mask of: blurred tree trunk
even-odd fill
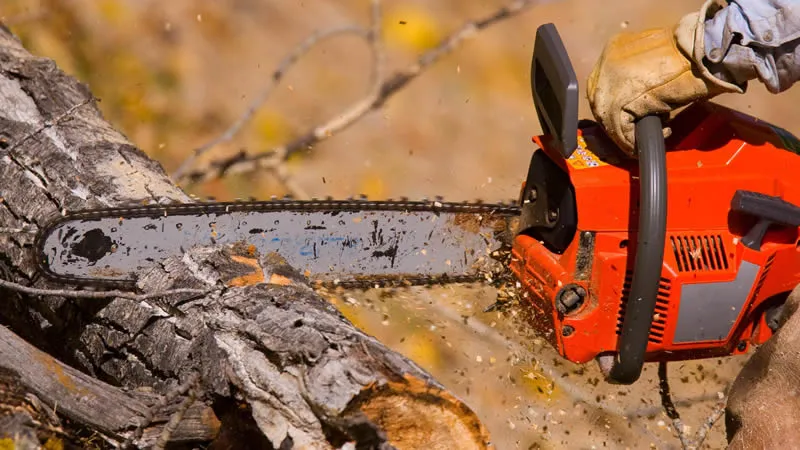
[[[304,279],[276,255],[255,255],[240,247],[195,248],[139,280],[141,293],[159,292],[175,287],[208,288],[209,284],[222,283],[228,288],[206,296],[146,300],[121,298],[96,299],[30,295],[6,287],[0,293],[0,356],[0,439],[14,439],[20,448],[32,448],[50,438],[81,447],[117,445],[127,441],[139,447],[156,445],[167,428],[171,442],[193,443],[214,441],[210,448],[489,448],[488,434],[473,411],[413,363],[357,329],[307,285]],[[103,119],[88,88],[60,71],[52,61],[28,53],[6,28],[0,29],[0,228],[0,278],[23,286],[74,290],[72,286],[53,286],[38,276],[33,248],[34,231],[64,211],[155,202],[191,202],[190,198],[169,180],[164,170]]]

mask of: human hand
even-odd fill
[[[670,112],[695,101],[709,98],[725,92],[744,93],[740,87],[717,79],[698,67],[696,61],[702,61],[703,21],[698,20],[699,14],[693,13],[684,17],[674,29],[665,28],[653,29],[637,33],[624,32],[611,37],[587,80],[587,94],[591,109],[596,119],[605,129],[607,134],[628,154],[635,156],[634,127],[637,120],[649,115],[659,115],[666,124]],[[666,126],[664,132],[665,137],[669,137],[670,131]]]

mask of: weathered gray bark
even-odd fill
[[[150,412],[150,406],[159,400],[159,396],[151,393],[122,391],[63,364],[22,340],[8,329],[0,326],[0,385],[5,384],[7,389],[0,388],[0,405],[8,406],[18,403],[27,403],[33,411],[13,414],[8,418],[0,419],[0,435],[13,433],[22,425],[29,427],[22,437],[31,440],[30,432],[44,432],[47,438],[59,438],[52,430],[32,423],[32,419],[42,423],[42,416],[50,427],[64,427],[58,415],[80,424],[91,424],[91,430],[107,437],[112,441],[125,441],[125,431],[137,426]],[[213,438],[219,427],[211,409],[197,402],[184,414],[182,421],[172,434],[172,441],[207,440]],[[147,423],[142,423],[140,435],[142,443],[154,443],[160,434],[169,414],[176,410],[177,404],[169,403]]]
[[[194,375],[200,375],[197,401],[181,416],[183,420],[171,435],[174,440],[206,440],[215,437],[220,448],[335,448],[354,441],[358,448],[488,448],[488,435],[473,412],[416,365],[355,328],[275,255],[254,255],[245,245],[234,248],[196,248],[142,276],[138,288],[147,294],[174,287],[219,288],[214,294],[199,298],[166,297],[145,301],[118,298],[107,300],[26,296],[12,290],[0,290],[0,330],[0,368],[12,369],[18,384],[59,416],[76,421],[115,444],[131,439],[139,446],[154,445],[167,420],[182,406],[184,396],[163,400]],[[169,181],[162,168],[103,120],[87,87],[61,72],[52,61],[31,56],[6,29],[0,34],[0,228],[36,228],[61,211],[147,202],[190,202],[190,198]],[[0,233],[0,277],[20,284],[53,288],[37,275],[32,233]],[[80,370],[71,369],[44,352]]]

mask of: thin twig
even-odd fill
[[[383,30],[382,27],[382,12],[380,0],[371,0],[371,26],[369,40],[371,46],[373,59],[371,79],[371,83],[373,94],[379,93],[381,85],[383,81],[385,61],[385,55],[382,37]]]
[[[121,448],[128,448],[132,445],[133,441],[140,439],[143,434],[144,428],[152,424],[155,414],[176,398],[181,395],[185,394],[191,388],[197,388],[199,380],[199,375],[195,370],[185,382],[166,394],[159,398],[157,402],[150,407],[141,418],[137,427],[129,438],[121,444]],[[191,395],[196,393],[194,389],[190,393],[191,402],[184,402],[167,425],[160,436],[159,441],[164,437],[164,433],[169,429],[175,415],[179,416],[177,420],[179,422],[188,407],[193,403],[195,397]],[[168,440],[170,434],[175,430],[172,427],[169,431],[165,439]]]
[[[381,0],[371,0],[371,26],[367,37],[372,53],[372,82],[370,91],[365,100],[360,101],[346,111],[342,116],[329,122],[326,129],[319,131],[326,136],[330,136],[347,126],[365,113],[371,99],[377,98],[380,94],[383,77],[384,55],[382,42],[381,9]],[[272,172],[277,179],[289,190],[296,199],[307,199],[309,195],[291,178],[285,163],[289,156],[281,154],[272,159],[274,163],[264,167]]]
[[[0,234],[20,234],[25,233],[36,234],[38,230],[30,228],[26,228],[0,227]]]
[[[45,120],[42,125],[21,138],[8,147],[5,152],[10,153],[27,141],[43,131],[56,125],[69,118],[80,108],[95,100],[91,95],[81,102],[72,106],[66,111],[54,119]]]
[[[684,450],[695,450],[700,448],[705,440],[708,433],[724,412],[725,406],[725,401],[721,398],[703,424],[698,430],[693,440],[686,431],[670,395],[670,388],[667,376],[667,363],[662,361],[659,364],[658,370],[659,388],[662,404],[667,415],[672,420],[679,439]]]
[[[48,296],[58,296],[68,298],[89,298],[93,299],[114,298],[123,298],[140,301],[177,294],[207,295],[218,289],[204,289],[181,288],[146,294],[137,294],[120,290],[102,291],[69,290],[65,289],[49,289],[33,288],[5,280],[0,279],[0,287],[11,289],[18,292],[31,295]]]
[[[515,0],[485,18],[467,23],[458,30],[446,38],[434,48],[422,54],[414,64],[404,70],[395,72],[381,83],[376,95],[369,95],[335,118],[324,124],[315,127],[299,137],[281,146],[260,154],[248,154],[245,150],[229,157],[212,161],[208,168],[186,173],[181,178],[176,178],[178,182],[186,182],[199,183],[221,178],[227,175],[247,173],[259,169],[272,169],[297,152],[312,148],[316,144],[353,124],[370,112],[378,109],[384,105],[386,101],[425,71],[429,67],[451,53],[465,41],[475,36],[478,32],[504,20],[514,17],[541,0]]]
[[[326,124],[314,131],[314,139],[322,140],[345,128],[362,116],[370,109],[372,103],[380,96],[383,79],[384,56],[382,40],[381,11],[381,0],[371,0],[371,25],[369,31],[359,27],[347,27],[317,34],[308,39],[285,59],[273,75],[271,84],[256,102],[252,103],[243,116],[238,119],[236,123],[218,138],[213,140],[195,151],[193,155],[183,163],[172,177],[180,182],[192,163],[201,155],[209,150],[216,144],[230,140],[251,118],[289,67],[322,39],[332,37],[345,32],[359,34],[365,37],[372,51],[372,60],[371,87],[366,97]],[[262,164],[261,168],[269,171],[282,183],[295,198],[309,198],[303,189],[291,178],[285,163],[289,156],[289,148],[285,146],[278,148],[274,156],[269,163]]]
[[[197,148],[191,154],[179,167],[172,176],[175,179],[181,179],[194,162],[200,157],[215,146],[231,140],[241,129],[246,123],[250,121],[259,108],[263,105],[291,67],[303,56],[317,45],[329,39],[347,34],[355,34],[360,35],[367,39],[369,32],[362,27],[356,26],[343,26],[314,33],[299,45],[281,61],[278,67],[271,75],[269,84],[264,90],[254,101],[250,103],[242,116],[219,136]]]
[[[183,419],[184,415],[191,405],[195,402],[197,395],[196,389],[191,389],[188,394],[187,398],[182,403],[177,411],[173,413],[165,427],[154,445],[154,450],[164,450],[173,433]]]
[[[708,433],[717,421],[721,418],[724,413],[726,404],[721,399],[714,408],[709,416],[698,431],[695,440],[696,448],[699,448],[705,440]]]
[[[0,23],[8,27],[18,26],[30,22],[42,19],[49,15],[49,10],[42,7],[34,10],[15,14],[10,16],[0,17]]]
[[[672,421],[681,443],[684,450],[690,449],[691,444],[690,439],[685,432],[684,427],[679,414],[674,405],[671,398],[669,385],[667,375],[667,362],[660,362],[658,367],[659,389],[662,404],[667,415]]]

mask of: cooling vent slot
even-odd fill
[[[653,320],[648,340],[653,343],[662,343],[666,326],[671,285],[669,280],[662,277],[660,280],[655,309],[655,319]],[[632,281],[632,272],[628,270],[624,281],[621,299],[620,308],[618,315],[616,332],[620,336],[622,327],[627,300],[630,294],[630,290]]]
[[[775,253],[773,253],[768,259],[763,268],[760,276],[757,282],[752,298],[753,299],[757,298],[768,273],[773,262],[775,257]]]
[[[726,252],[721,235],[676,235],[669,238],[677,264],[678,272],[699,271],[709,271],[724,270],[728,269],[728,262]]]

